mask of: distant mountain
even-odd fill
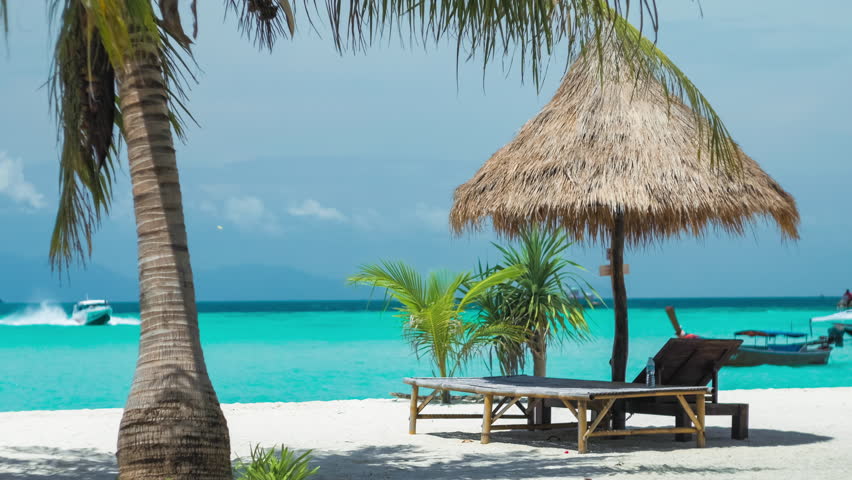
[[[196,289],[199,300],[232,300],[236,301],[251,300],[345,300],[364,299],[370,296],[370,288],[356,288],[346,287],[344,278],[336,279],[316,275],[288,267],[281,266],[239,265],[207,270],[199,270],[196,274]]]
[[[0,296],[6,302],[75,301],[90,296],[94,298],[105,298],[113,301],[132,300],[138,298],[136,280],[96,265],[90,265],[85,269],[72,269],[69,274],[61,274],[51,271],[46,259],[22,258],[7,256],[0,256]]]
[[[328,278],[281,266],[241,265],[210,269],[198,269],[195,273],[197,296],[200,301],[287,300],[345,300],[364,299],[370,297],[370,288],[348,288],[342,279]],[[137,280],[96,265],[91,265],[85,270],[73,270],[69,276],[63,276],[53,273],[45,260],[0,256],[0,298],[8,302],[74,301],[89,296],[93,298],[105,298],[111,301],[135,301],[138,297]]]

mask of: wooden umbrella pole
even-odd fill
[[[611,362],[612,381],[624,382],[626,377],[626,368],[628,353],[628,328],[627,297],[624,279],[623,259],[625,220],[623,211],[619,209],[616,214],[612,234],[611,253],[613,300],[615,319],[613,349]],[[625,414],[621,405],[617,405],[613,412],[613,429],[621,429],[625,428]]]

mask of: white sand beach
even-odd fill
[[[282,444],[299,450],[312,449],[320,472],[318,479],[558,479],[634,478],[721,479],[847,479],[852,468],[852,418],[852,388],[723,391],[721,401],[751,403],[750,439],[743,442],[729,439],[729,417],[708,417],[707,449],[694,448],[694,443],[675,443],[670,435],[637,436],[619,440],[594,438],[589,455],[577,455],[575,431],[525,432],[495,432],[489,445],[479,444],[479,420],[419,420],[417,435],[407,435],[408,401],[383,399],[292,403],[234,404],[223,406],[230,428],[234,456],[246,455],[250,445],[259,444],[269,447]],[[0,413],[0,479],[74,479],[113,480],[116,473],[114,451],[121,409]],[[666,418],[636,416],[629,420],[631,426],[662,425]],[[430,406],[433,414],[449,407],[455,412],[479,412],[482,405],[455,405],[450,407]],[[568,417],[569,413],[556,409],[554,422]]]

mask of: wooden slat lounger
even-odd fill
[[[404,382],[412,386],[409,433],[415,435],[417,419],[483,418],[481,443],[490,443],[490,431],[516,429],[549,428],[578,426],[578,453],[586,453],[590,437],[647,434],[662,434],[695,433],[697,447],[705,447],[704,423],[706,386],[671,386],[649,387],[627,383],[552,378],[521,375],[516,376],[450,378],[432,377],[405,378]],[[623,430],[597,430],[616,400],[649,397],[673,397],[693,423],[692,427],[643,428]],[[526,423],[514,425],[494,425],[500,418],[526,418],[533,413],[521,404],[522,398],[528,398],[528,403],[558,398],[576,419],[578,423],[564,424],[530,425]],[[484,396],[484,415],[458,414],[421,414],[423,410],[441,390],[480,394]],[[420,387],[436,390],[422,402],[417,399]],[[593,420],[588,420],[588,412],[592,403],[602,404]],[[505,415],[512,406],[517,406],[524,415]],[[494,407],[495,396],[501,398],[500,402]],[[694,402],[687,402],[686,397],[694,397]]]
[[[736,339],[698,339],[676,338],[669,340],[655,356],[657,382],[662,385],[687,385],[704,386],[711,385],[711,394],[705,407],[705,415],[726,415],[732,417],[731,437],[735,439],[748,439],[748,421],[749,405],[738,403],[719,403],[718,394],[719,389],[718,372],[738,349],[743,340]],[[626,412],[634,413],[670,416],[674,417],[678,426],[686,425],[690,420],[672,399],[660,398],[631,399],[626,405]],[[645,384],[645,370],[642,370],[633,383],[638,384]],[[689,434],[680,434],[675,437],[682,441],[689,441]]]

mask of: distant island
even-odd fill
[[[314,300],[360,300],[371,297],[369,288],[355,288],[346,286],[343,278],[336,279],[306,272],[291,267],[268,265],[237,265],[214,268],[198,268],[194,274],[199,301]],[[67,276],[54,273],[44,260],[0,256],[0,264],[16,274],[0,277],[0,288],[11,302],[38,302],[44,300],[73,302],[90,296],[114,301],[134,301],[138,299],[137,279],[97,265],[89,265],[87,269],[74,270]]]

